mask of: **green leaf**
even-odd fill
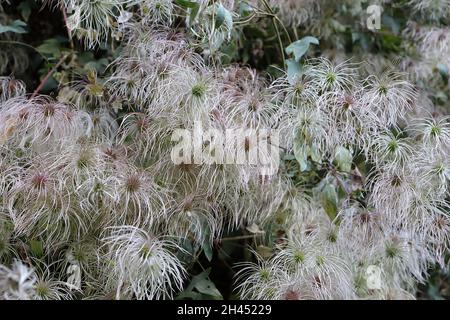
[[[332,184],[328,183],[327,183],[322,190],[321,197],[322,205],[325,211],[332,221],[336,217],[338,208],[338,195],[336,191],[336,189]]]
[[[41,258],[42,257],[44,252],[43,245],[42,241],[32,240],[30,240],[30,249],[33,256],[37,258]]]
[[[336,19],[332,19],[331,21],[331,25],[336,32],[339,32],[344,33],[346,31],[346,27],[337,20]]]
[[[388,26],[391,31],[396,35],[398,35],[400,32],[400,26],[397,20],[392,17],[392,16],[385,14],[383,14],[382,17],[382,24]]]
[[[213,253],[212,246],[209,244],[204,244],[203,247],[204,253],[209,262],[211,262],[213,257]]]
[[[440,90],[434,94],[434,98],[440,102],[442,104],[446,103],[448,100],[447,94],[444,91]]]
[[[442,76],[447,76],[449,72],[449,71],[446,65],[442,63],[438,63],[436,66],[437,69]]]
[[[269,247],[263,245],[259,245],[258,247],[257,245],[256,252],[263,258],[269,259],[272,255],[273,257],[273,249]]]
[[[212,297],[213,297],[217,299],[222,299],[222,295],[216,287],[214,283],[208,278],[203,278],[196,282],[195,288],[201,293]]]
[[[402,38],[398,36],[396,36],[392,34],[383,34],[381,38],[380,39],[381,45],[384,49],[385,50],[399,51],[402,40]]]
[[[17,8],[18,8],[22,17],[25,21],[28,21],[32,11],[32,9],[36,7],[36,3],[32,0],[27,0],[20,3]]]
[[[191,9],[190,17],[189,22],[190,26],[191,25],[193,24],[197,16],[200,9],[200,5],[198,4],[196,4],[198,5]]]
[[[195,1],[181,0],[176,0],[175,3],[179,5],[181,7],[187,10],[190,10],[189,25],[192,25],[195,19],[196,18],[200,8],[200,4]]]
[[[244,17],[249,15],[250,13],[254,11],[253,7],[246,2],[247,1],[243,1],[241,2],[240,3],[239,10],[240,16]]]
[[[341,146],[340,146],[336,148],[335,155],[335,160],[340,170],[346,172],[350,172],[352,164],[353,158],[352,153],[347,149]]]
[[[183,8],[186,9],[192,9],[199,5],[198,4],[196,1],[181,0],[177,0],[174,2]]]
[[[223,25],[225,26],[227,30],[231,30],[233,26],[233,19],[231,13],[221,4],[219,4],[217,10],[215,14],[215,24],[216,22],[215,28],[219,28]]]
[[[210,280],[209,275],[212,268],[208,268],[208,269],[198,275],[194,276],[191,281],[189,285],[176,299],[184,299],[188,298],[193,299],[200,299],[207,298],[217,300],[223,299],[222,295],[216,287],[214,283]]]
[[[322,161],[322,156],[317,147],[317,146],[314,145],[309,148],[309,155],[314,162],[321,163]]]
[[[54,38],[50,38],[50,39],[45,40],[43,44],[42,44],[36,48],[40,53],[46,55],[44,54],[50,55],[56,58],[60,57],[61,55],[61,41],[58,41],[60,40]]]
[[[309,48],[311,44],[319,45],[319,41],[316,37],[308,36],[296,41],[289,45],[286,49],[286,53],[290,55],[292,55],[293,53],[296,62],[299,62],[304,55],[305,55]]]
[[[300,166],[300,171],[303,172],[307,170],[308,166],[307,160],[308,152],[307,147],[299,137],[297,136],[294,140],[294,155],[296,159]]]
[[[287,74],[288,80],[290,84],[295,84],[296,80],[302,75],[302,68],[301,64],[293,59],[288,59],[287,61],[286,59],[287,70]]]
[[[20,20],[16,20],[14,21],[8,25],[4,26],[5,25],[0,24],[0,34],[3,33],[10,32],[22,34],[27,32],[24,28],[28,25],[23,21]]]
[[[102,74],[105,70],[107,67],[109,63],[107,59],[103,58],[102,59],[90,61],[89,62],[85,64],[84,69],[89,70],[93,70],[97,71],[98,74]]]
[[[445,83],[447,84],[449,80],[449,75],[450,77],[449,71],[446,65],[442,63],[438,63],[436,66],[436,68],[439,72],[444,82]]]
[[[371,45],[371,40],[367,34],[366,33],[358,32],[352,32],[351,36],[352,38],[352,43],[359,43],[362,49],[367,52],[370,51],[372,44]]]
[[[57,88],[60,84],[52,75],[45,83],[41,90],[43,92],[48,92]]]

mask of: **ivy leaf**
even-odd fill
[[[3,33],[10,32],[22,34],[27,32],[25,28],[27,25],[24,21],[18,20],[16,20],[14,21],[8,25],[5,26],[5,25],[0,24],[0,34]]]
[[[352,164],[353,158],[352,153],[347,149],[341,146],[340,146],[336,148],[335,156],[335,160],[340,170],[346,172],[350,172]]]
[[[42,241],[32,240],[30,240],[30,249],[33,256],[37,258],[41,258],[43,256],[44,250]]]
[[[293,53],[296,62],[299,62],[304,55],[305,55],[309,48],[311,44],[319,45],[319,41],[316,37],[308,36],[294,42],[288,46],[285,50],[287,54],[292,55]]]

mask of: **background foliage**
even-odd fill
[[[232,16],[226,8],[219,12],[215,27],[229,29],[229,34],[212,48],[210,43],[195,42],[195,50],[211,62],[224,65],[237,64],[248,65],[270,78],[280,77],[286,67],[288,74],[297,75],[306,57],[352,58],[356,62],[368,59],[399,64],[408,57],[420,55],[414,41],[404,34],[413,13],[423,25],[439,25],[448,28],[448,20],[444,17],[437,17],[430,22],[431,15],[405,10],[410,1],[382,1],[383,11],[380,30],[370,31],[365,24],[367,17],[365,9],[372,1],[358,0],[354,1],[331,1],[322,3],[321,13],[317,18],[296,24],[289,20],[278,21],[274,14],[279,13],[276,7],[271,5],[264,13],[255,13],[250,4],[241,0],[238,16]],[[108,40],[92,47],[66,29],[67,15],[53,6],[45,6],[38,0],[11,0],[2,2],[0,13],[0,73],[25,82],[29,94],[40,93],[63,98],[71,86],[78,84],[88,91],[90,96],[108,100],[104,79],[113,73],[111,64],[123,51],[122,34],[109,35]],[[187,241],[184,249],[197,255],[187,268],[190,278],[183,292],[179,294],[178,299],[237,298],[231,287],[236,271],[235,261],[251,261],[255,258],[247,248],[252,247],[261,255],[270,255],[275,246],[283,241],[286,230],[283,229],[284,217],[280,213],[263,232],[257,224],[225,234],[211,245],[206,242],[199,252]],[[358,186],[369,170],[363,160],[353,159],[344,147],[325,167],[307,160],[309,152],[295,149],[293,154],[284,154],[283,167],[292,181],[321,194],[324,208],[329,216],[336,216],[339,204],[351,188],[351,197],[357,200],[363,197],[364,190]],[[448,114],[450,105],[449,66],[438,62],[431,70],[433,81],[426,80],[416,82],[444,114]],[[450,269],[443,270],[438,267],[431,271],[427,284],[420,286],[417,296],[421,298],[446,299],[450,297]],[[195,21],[180,15],[174,17],[174,25],[181,30],[193,25],[193,29],[201,33],[201,28],[196,29]],[[178,12],[195,12],[198,8],[197,1],[175,0]],[[111,108],[119,120],[134,109],[125,103],[112,103]],[[343,174],[347,185],[337,186],[320,182],[330,170],[338,181]],[[34,256],[39,257],[42,243],[27,243]],[[356,167],[360,175],[348,177],[345,173]]]

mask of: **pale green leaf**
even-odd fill
[[[27,32],[25,28],[27,25],[26,23],[20,20],[16,20],[14,21],[8,25],[4,25],[0,24],[0,34],[3,33],[10,32],[22,34]]]
[[[339,169],[342,171],[346,172],[350,172],[352,164],[353,158],[352,153],[347,149],[341,146],[340,146],[336,148],[335,156],[335,160]]]
[[[286,53],[294,56],[296,62],[299,62],[304,55],[305,55],[309,48],[311,44],[319,45],[319,41],[316,37],[308,36],[294,42],[287,47],[286,49]]]

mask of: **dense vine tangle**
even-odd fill
[[[243,299],[301,299],[414,298],[415,286],[426,278],[429,267],[437,263],[445,267],[445,254],[449,248],[450,221],[448,213],[450,130],[449,118],[430,108],[408,75],[393,68],[368,75],[367,65],[327,58],[310,59],[306,62],[304,72],[293,79],[286,75],[270,82],[249,67],[211,65],[194,49],[202,37],[219,45],[229,32],[226,25],[217,32],[207,24],[194,26],[185,32],[170,27],[180,10],[171,0],[124,1],[114,0],[90,1],[67,0],[45,2],[68,11],[70,29],[91,48],[114,35],[122,34],[123,50],[112,66],[114,71],[102,84],[109,98],[92,97],[92,83],[77,82],[61,90],[57,101],[45,96],[28,98],[21,80],[0,77],[0,296],[4,299],[61,299],[84,298],[148,299],[171,298],[183,289],[187,266],[184,242],[188,238],[197,250],[219,238],[224,231],[256,224],[262,228],[278,222],[287,232],[270,257],[264,257],[255,251],[256,262],[240,263],[234,287]],[[295,154],[302,168],[312,162],[329,171],[315,190],[341,185],[347,196],[339,205],[337,214],[332,217],[323,205],[322,192],[308,191],[294,183],[283,167],[273,176],[260,176],[258,167],[244,164],[222,165],[174,164],[171,159],[171,133],[178,128],[193,128],[196,122],[207,128],[268,128],[281,130],[281,150]],[[311,10],[292,10],[300,1],[265,1],[286,23],[298,26],[308,22],[320,8],[321,2],[303,1]],[[415,28],[405,32],[414,39],[420,39],[426,59],[442,57],[449,50],[445,32]],[[328,161],[344,154],[365,157],[370,169],[365,179],[346,168],[340,176]],[[24,260],[20,248],[25,239],[41,239],[44,259]],[[372,265],[382,272],[380,287],[374,290],[366,285],[366,271]],[[118,125],[111,105],[127,105],[131,110]],[[435,10],[434,1],[410,1],[416,10]],[[430,71],[405,64],[418,79],[427,79]],[[201,0],[200,16],[207,16],[216,8]],[[221,5],[235,13],[239,1],[224,1]],[[364,199],[352,197],[352,192],[359,187],[365,191]],[[137,15],[124,11],[138,5]]]

